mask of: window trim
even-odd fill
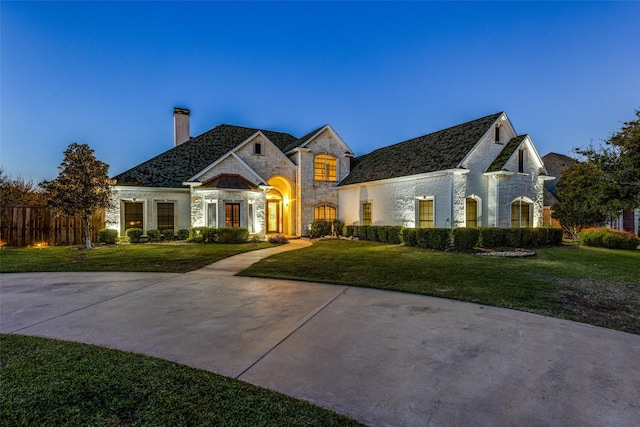
[[[530,199],[523,197],[519,197],[511,202],[510,207],[510,228],[532,228],[533,217],[533,201],[530,201]],[[527,220],[526,225],[523,225],[522,216],[522,207],[523,203],[527,205]],[[517,227],[514,227],[514,220],[513,209],[515,203],[518,203],[518,208]]]
[[[207,227],[212,228],[218,228],[219,220],[218,204],[217,200],[215,201],[207,201],[206,206],[206,221]],[[213,224],[211,222],[211,217],[209,214],[212,208],[213,206],[213,211],[215,214],[215,218]]]
[[[134,200],[122,200],[121,211],[122,230],[122,234],[125,235],[127,229],[132,228],[140,228],[144,231],[146,231],[145,225],[147,224],[145,212],[146,210],[146,200],[138,201]],[[127,227],[127,215],[126,208],[127,204],[134,204],[138,205],[138,204],[142,206],[142,223],[140,227],[134,226]]]
[[[225,202],[225,227],[230,228],[240,228],[242,225],[242,203],[239,201],[232,201],[228,202]],[[237,220],[235,217],[233,207],[231,210],[231,217],[229,217],[229,213],[228,208],[237,206]],[[235,225],[237,222],[237,226]]]
[[[365,201],[361,202],[361,211],[362,225],[364,226],[373,225],[372,205],[372,201],[366,200],[368,201]],[[364,215],[368,213],[367,217]],[[368,206],[368,209],[364,208]]]
[[[470,195],[465,198],[465,227],[478,227],[482,226],[481,221],[482,201],[479,197],[474,195]],[[468,221],[467,200],[473,200],[476,204],[475,226],[468,226]]]
[[[416,199],[416,228],[435,228],[436,224],[436,214],[435,197],[428,197],[424,196],[426,197],[421,197]],[[422,220],[422,215],[423,211],[422,207],[422,203],[426,202],[431,202],[431,220]],[[431,227],[423,227],[422,224],[424,222],[431,222]]]

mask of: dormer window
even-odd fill
[[[255,143],[254,146],[254,154],[259,155],[263,154],[262,153],[262,144],[260,143]]]
[[[494,142],[496,143],[500,143],[500,125],[496,125],[494,129]]]

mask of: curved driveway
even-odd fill
[[[242,254],[185,274],[145,273],[46,273],[4,274],[0,276],[0,331],[78,341],[152,355],[237,378],[324,406],[372,426],[505,426],[633,426],[640,420],[640,336],[516,311],[430,297],[327,284],[238,277],[234,273],[267,255],[308,245],[305,241],[295,240],[281,247]]]

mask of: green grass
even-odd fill
[[[536,256],[527,258],[511,258],[483,257],[471,254],[426,251],[401,245],[389,245],[360,241],[318,241],[308,248],[280,254],[265,259],[243,271],[240,275],[325,282],[413,293],[454,299],[514,309],[574,320],[599,326],[640,334],[640,251],[626,251],[568,245],[560,247],[539,249]]]
[[[89,425],[112,426],[135,425],[164,426],[193,425],[248,426],[357,426],[357,422],[314,405],[237,380],[156,358],[83,344],[33,337],[0,334],[0,425],[47,425],[66,426]]]
[[[80,249],[74,246],[37,248],[4,248],[0,250],[0,273],[23,272],[93,271],[114,271],[167,272],[181,273],[197,269],[219,260],[239,253],[274,246],[268,243],[244,243],[242,244],[152,244],[100,246],[90,250]]]

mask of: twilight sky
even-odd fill
[[[112,176],[173,147],[173,106],[191,109],[191,133],[194,137],[222,123],[287,132],[299,137],[329,122],[356,155],[504,110],[519,133],[529,133],[542,156],[551,151],[570,155],[571,148],[605,140],[640,107],[640,2],[192,2],[0,2],[0,164],[7,174],[37,181],[55,178],[64,151],[71,142],[89,143],[99,159],[109,164]]]

